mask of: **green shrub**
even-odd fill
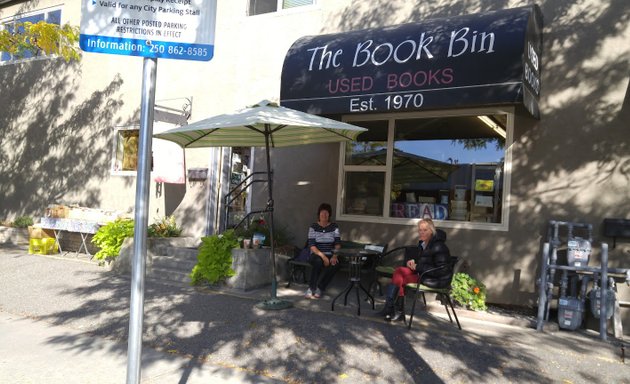
[[[29,216],[20,216],[15,218],[13,222],[13,226],[19,228],[26,228],[33,225],[33,219]]]
[[[177,226],[174,216],[166,216],[152,224],[148,228],[148,237],[177,237],[181,235],[182,229]]]
[[[94,255],[94,258],[102,262],[107,260],[116,258],[119,254],[121,248],[125,238],[134,236],[134,221],[129,219],[118,219],[100,227],[94,235],[91,241],[101,249]]]
[[[452,282],[452,298],[459,304],[468,308],[469,309],[477,311],[484,311],[487,309],[485,301],[486,299],[486,288],[484,284],[465,273],[458,273],[454,275]]]
[[[108,223],[100,227],[92,238],[92,243],[101,248],[94,256],[97,260],[102,261],[110,260],[116,258],[119,254],[125,238],[134,236],[134,221],[130,219],[120,219]],[[150,225],[147,230],[147,237],[176,237],[180,235],[182,230],[177,227],[175,220],[173,216],[167,216]]]
[[[238,242],[237,237],[233,230],[226,230],[223,234],[206,237],[202,237],[202,243],[199,248],[197,264],[194,266],[190,275],[193,285],[201,284],[205,282],[213,284],[220,282],[229,277],[234,276],[235,272],[232,268],[232,249],[238,247]]]

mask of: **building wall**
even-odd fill
[[[450,248],[469,262],[471,272],[488,285],[490,302],[535,305],[540,253],[550,219],[593,223],[597,243],[610,240],[600,235],[603,217],[630,217],[628,123],[630,111],[630,94],[628,86],[630,46],[629,2],[590,0],[577,3],[566,0],[539,1],[544,20],[542,67],[541,120],[534,120],[522,112],[517,113],[512,147],[510,220],[507,232],[447,227]],[[61,60],[41,60],[0,67],[1,88],[12,91],[0,93],[0,122],[1,151],[0,178],[0,217],[39,213],[48,203],[75,202],[86,206],[130,210],[134,205],[135,178],[110,175],[113,125],[136,124],[139,116],[142,58],[86,53],[80,63],[67,64]],[[320,0],[317,6],[246,18],[244,1],[218,1],[215,57],[209,62],[159,60],[155,99],[193,97],[191,122],[258,102],[262,99],[278,100],[283,59],[291,44],[301,36],[346,31],[532,4],[532,1],[490,1],[466,2],[447,0],[434,2],[373,0],[364,2]],[[339,149],[336,144],[272,149],[272,161],[275,173],[274,195],[277,221],[293,232],[295,244],[304,243],[307,225],[315,219],[316,206],[323,201],[334,203],[337,199]],[[202,234],[205,223],[207,189],[220,187],[212,179],[204,184],[186,184],[185,198],[181,190],[170,196],[152,182],[149,218],[174,210],[189,232]],[[390,247],[417,241],[414,226],[340,221],[343,236],[347,239],[388,243]],[[619,242],[609,255],[612,267],[630,267],[630,243]],[[76,25],[80,24],[80,1],[70,0],[63,4],[63,19]],[[208,167],[208,150],[186,151],[187,167]],[[0,19],[23,7],[44,8],[57,2],[44,0],[0,7]],[[254,190],[254,206],[265,206],[266,190]],[[256,151],[256,170],[264,170],[263,151]],[[629,297],[628,287],[620,285],[621,296]],[[596,264],[600,252],[596,249],[593,259]]]

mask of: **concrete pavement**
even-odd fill
[[[613,341],[602,343],[593,332],[538,332],[524,324],[516,326],[503,324],[509,320],[459,311],[463,332],[444,319],[442,309],[418,315],[410,332],[400,324],[388,324],[377,318],[364,302],[361,317],[356,316],[356,303],[350,294],[348,308],[338,301],[334,313],[330,311],[331,297],[313,301],[301,297],[302,287],[294,289],[279,288],[277,296],[294,302],[294,308],[278,311],[263,311],[254,305],[268,296],[269,289],[247,292],[234,292],[205,289],[178,289],[146,281],[145,289],[142,379],[143,383],[354,383],[358,382],[385,383],[517,382],[630,383],[630,362],[622,362],[620,344]],[[129,279],[112,274],[103,268],[81,259],[28,255],[24,249],[1,248],[0,256],[0,379],[9,383],[125,383],[129,301]]]
[[[101,337],[95,337],[87,333],[64,326],[55,326],[49,323],[0,312],[0,380],[5,383],[83,383],[88,384],[125,383],[127,371],[127,344]],[[231,367],[208,365],[200,369],[188,369],[191,365],[188,357],[166,352],[161,352],[149,347],[145,347],[142,354],[141,375],[143,383],[178,383],[185,377],[185,383],[274,383],[285,382]]]

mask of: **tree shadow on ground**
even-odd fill
[[[336,382],[342,377],[379,382],[446,382],[454,378],[470,380],[489,381],[511,378],[533,382],[545,382],[545,376],[535,369],[539,360],[536,354],[510,347],[511,342],[499,336],[481,336],[471,332],[461,332],[444,320],[431,317],[420,319],[413,331],[407,331],[406,327],[389,325],[366,317],[357,317],[295,308],[281,311],[265,311],[256,308],[254,299],[162,286],[148,280],[146,286],[144,306],[144,344],[157,349],[191,358],[187,366],[183,367],[181,383],[185,383],[193,372],[204,364],[233,367],[253,374],[270,376],[290,382]],[[88,331],[95,336],[102,336],[123,342],[128,338],[129,279],[108,273],[91,272],[83,285],[50,293],[64,303],[68,297],[81,303],[72,308],[62,308],[38,317],[54,324],[73,326],[89,324]],[[79,351],[88,350],[92,346],[87,342],[82,345],[71,345]],[[63,345],[68,340],[50,340]],[[585,347],[575,344],[575,352]],[[514,367],[513,361],[519,361],[520,365]],[[125,353],[117,348],[114,353]]]

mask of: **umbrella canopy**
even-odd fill
[[[219,147],[266,147],[266,153],[268,189],[269,197],[266,210],[269,214],[269,222],[273,277],[272,284],[271,300],[262,303],[262,307],[268,309],[281,309],[289,306],[286,302],[278,300],[276,296],[277,281],[276,277],[273,214],[273,194],[269,148],[309,144],[338,142],[353,140],[367,129],[330,119],[282,107],[265,100],[255,105],[229,114],[224,114],[208,118],[191,124],[154,135],[154,137],[175,142],[184,148]]]
[[[358,135],[367,129],[334,120],[283,107],[265,100],[253,106],[231,113],[214,116],[188,125],[163,132],[153,136],[159,138],[175,142],[185,148],[216,147],[262,147],[267,145],[266,138],[268,137],[270,147],[280,147],[309,144],[337,142],[348,140],[355,140]]]

